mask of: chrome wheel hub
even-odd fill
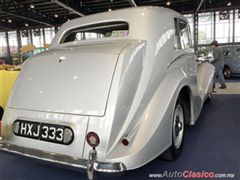
[[[174,113],[173,128],[173,141],[176,148],[178,149],[181,145],[183,139],[184,125],[184,115],[182,106],[178,104],[176,108]]]

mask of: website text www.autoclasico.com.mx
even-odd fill
[[[228,179],[234,178],[236,177],[234,173],[218,173],[210,171],[190,171],[186,170],[184,171],[175,171],[169,172],[171,171],[166,171],[159,173],[151,173],[149,174],[149,178],[165,178],[163,179],[170,178],[168,179],[173,178],[194,179],[198,179],[202,178],[206,179],[217,178],[225,178],[223,179],[230,178]]]

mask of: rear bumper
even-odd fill
[[[47,161],[47,162],[61,165],[65,166],[69,166],[74,168],[78,168],[87,170],[88,162],[88,160],[73,157],[54,153],[28,148],[23,147],[1,142],[1,138],[0,141],[0,151],[4,151],[5,152],[23,156],[32,158],[43,161]],[[94,164],[94,170],[101,173],[122,173],[127,170],[124,164],[120,162],[116,163],[98,162],[96,161]]]

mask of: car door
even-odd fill
[[[176,18],[174,19],[175,27],[175,42],[174,47],[175,51],[174,52],[173,59],[178,59],[179,65],[179,67],[183,68],[184,72],[187,73],[188,77],[195,78],[196,78],[196,72],[197,72],[196,68],[196,64],[194,51],[192,47],[193,47],[190,33],[190,29],[188,23],[184,20],[180,18]]]
[[[191,35],[190,34],[190,29],[187,22],[184,20],[180,18],[176,18],[174,19],[175,29],[175,48],[173,56],[174,61],[176,61],[177,67],[179,69],[185,74],[188,84],[187,84],[191,89],[192,96],[191,100],[193,105],[192,108],[193,117],[197,117],[200,112],[202,104],[202,99],[198,97],[199,93],[197,82],[197,65],[195,60],[196,58],[194,51],[192,47]]]

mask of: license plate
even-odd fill
[[[13,125],[13,132],[15,135],[30,138],[35,139],[52,142],[62,144],[68,145],[72,143],[73,139],[73,132],[71,128],[67,126],[58,125],[54,124],[42,123],[29,121],[21,120],[16,120]]]

